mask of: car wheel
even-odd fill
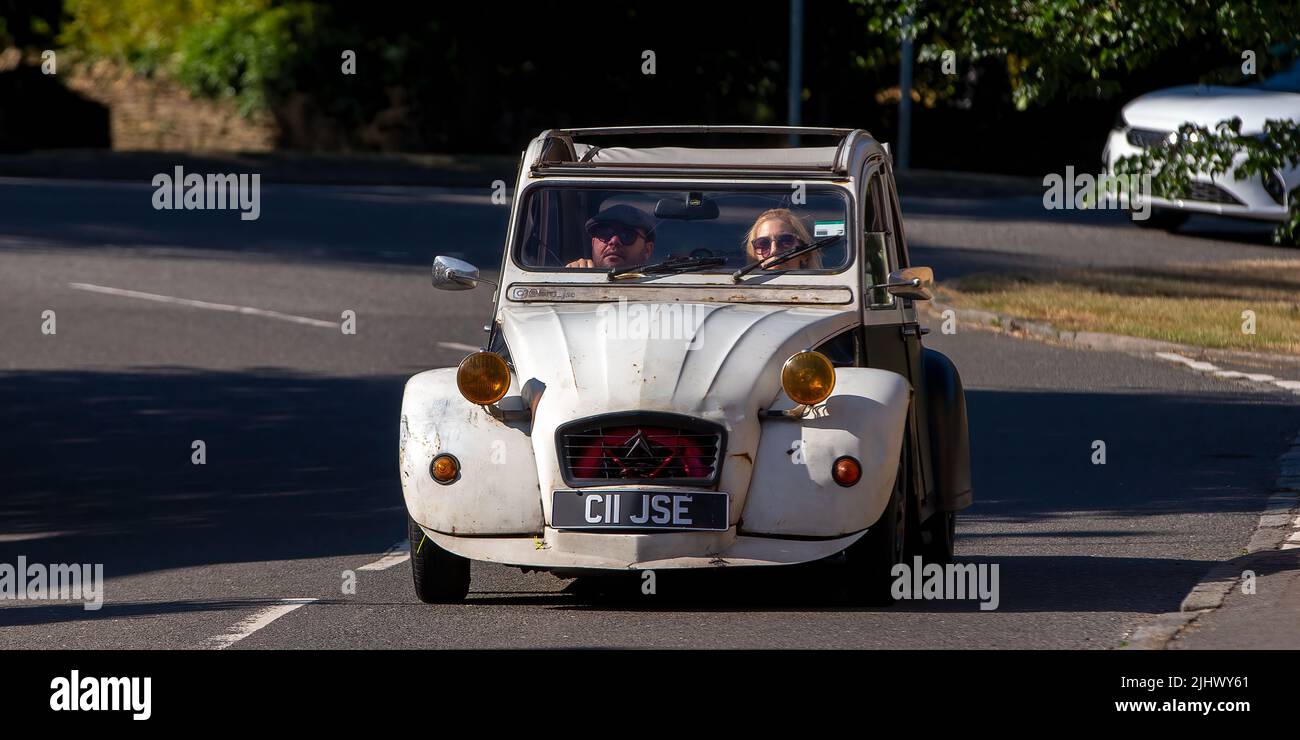
[[[1169,231],[1174,231],[1186,222],[1191,215],[1184,211],[1173,209],[1152,207],[1150,211],[1149,217],[1143,220],[1136,219],[1134,211],[1129,211],[1130,220],[1136,225],[1143,228],[1157,229]]]
[[[411,560],[414,585],[417,596],[423,603],[444,603],[462,601],[467,594],[470,580],[470,561],[440,547],[430,539],[408,514],[408,537],[410,542]]]
[[[955,532],[956,512],[948,511],[937,511],[919,527],[921,531],[921,541],[920,554],[924,562],[945,565],[952,562],[955,554]]]
[[[892,587],[894,576],[892,572],[895,565],[904,562],[906,551],[908,509],[903,469],[900,465],[890,500],[880,517],[865,534],[844,552],[849,571],[849,592],[854,601],[875,605],[888,605],[893,603]]]

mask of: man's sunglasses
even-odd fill
[[[775,238],[776,245],[782,249],[788,249],[802,244],[796,235],[791,233],[782,233]],[[751,243],[756,252],[765,252],[770,251],[773,247],[773,237],[763,236],[752,239]]]
[[[606,223],[599,223],[592,226],[590,230],[590,235],[604,242],[608,242],[616,235],[623,244],[632,244],[639,238],[645,236],[642,232],[633,227],[620,224]]]

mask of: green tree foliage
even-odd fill
[[[1004,59],[1017,108],[1069,96],[1108,97],[1121,89],[1117,79],[1139,73],[1167,55],[1214,47],[1237,58],[1243,50],[1254,50],[1263,64],[1267,50],[1294,44],[1300,36],[1300,4],[1292,0],[981,0],[977,2],[954,2],[950,0],[852,0],[869,8],[867,26],[872,33],[910,34],[916,39],[919,60],[935,59],[945,50],[954,50],[962,60]]]
[[[228,0],[116,0],[110,3],[99,0],[65,0],[65,19],[59,35],[59,43],[70,52],[92,58],[109,58],[125,62],[138,71],[150,74],[174,64],[178,40],[184,32],[217,16],[224,7],[233,4]],[[236,0],[239,5],[253,4]]]
[[[319,7],[309,2],[275,2],[271,0],[117,0],[109,4],[99,0],[66,0],[67,18],[58,37],[63,46],[79,54],[120,60],[144,74],[170,73],[200,96],[235,98],[244,113],[266,108],[269,99],[279,91],[293,87],[294,66],[303,64],[308,48],[314,45]]]
[[[43,47],[47,49],[53,39],[54,31],[57,26],[60,13],[60,0],[0,0],[0,49],[12,46],[22,49]]]
[[[206,22],[189,27],[178,38],[176,76],[193,91],[203,96],[235,98],[244,115],[267,108],[269,99],[292,88],[296,66],[303,64],[308,55],[305,50],[314,48],[316,9],[308,3],[294,3],[273,7],[263,7],[265,3],[247,1],[227,4]]]

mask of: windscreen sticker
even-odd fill
[[[845,221],[818,221],[814,223],[814,238],[828,237],[833,236],[841,236],[845,234]]]

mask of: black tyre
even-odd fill
[[[920,542],[919,553],[925,563],[933,563],[944,565],[952,562],[955,554],[955,534],[956,512],[948,511],[936,511],[920,527]]]
[[[470,579],[470,561],[447,551],[428,538],[423,531],[408,514],[408,535],[410,542],[412,571],[415,591],[419,599],[425,603],[444,603],[461,601],[467,596]]]
[[[1148,218],[1142,220],[1137,219],[1134,212],[1130,210],[1129,215],[1131,222],[1142,228],[1158,229],[1169,231],[1174,231],[1184,224],[1191,215],[1185,211],[1165,208],[1156,208],[1152,207]]]
[[[854,602],[873,605],[889,605],[893,603],[892,586],[894,579],[892,571],[895,565],[903,563],[906,555],[908,501],[906,495],[907,488],[901,464],[890,499],[880,518],[868,529],[867,533],[844,552],[849,571],[849,593]]]

